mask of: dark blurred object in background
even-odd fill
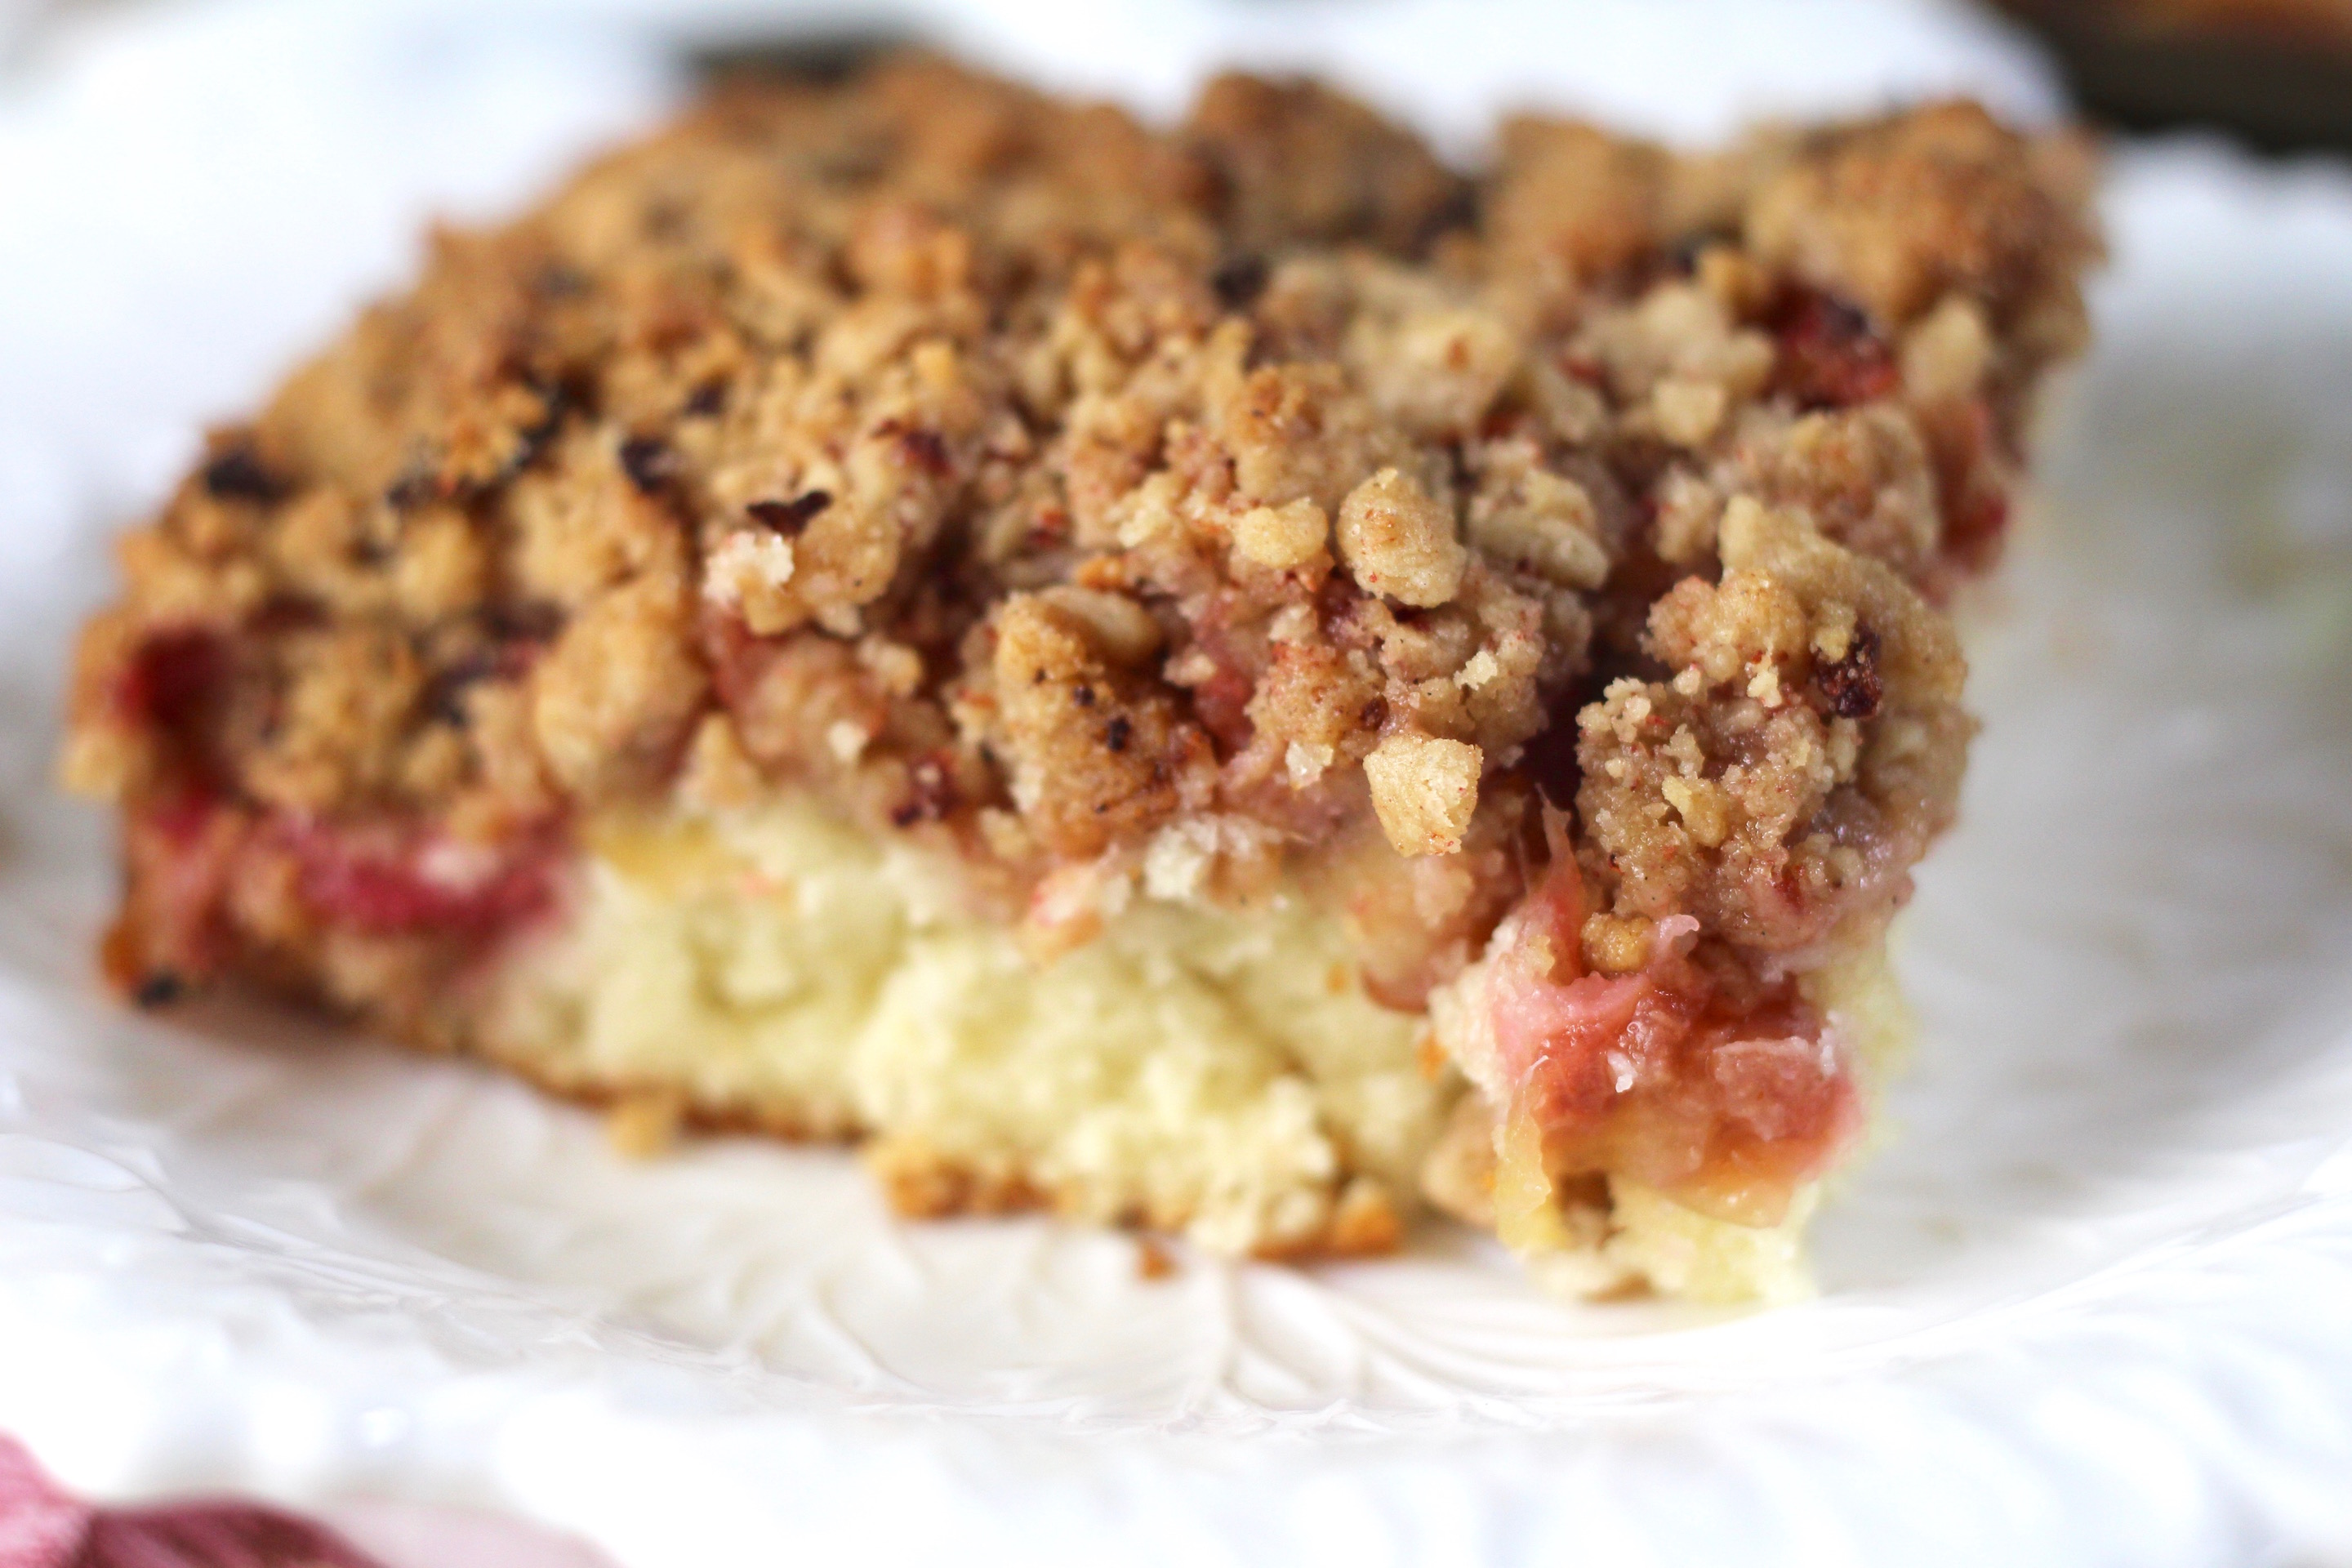
[[[1996,5],[2037,31],[2057,53],[2077,100],[2088,113],[2130,131],[2195,125],[2224,130],[2269,151],[2352,150],[2352,0],[1993,0]]]

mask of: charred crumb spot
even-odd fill
[[[1210,272],[1209,283],[1220,302],[1229,310],[1242,310],[1252,305],[1263,291],[1268,279],[1268,268],[1264,257],[1249,252],[1230,254],[1219,261]]]
[[[1480,218],[1476,187],[1466,181],[1455,184],[1444,201],[1430,210],[1419,224],[1414,236],[1413,249],[1424,251],[1448,234],[1459,231],[1475,230]]]
[[[919,822],[939,822],[950,817],[961,800],[961,795],[948,768],[938,758],[928,757],[916,762],[908,770],[909,796],[892,808],[889,818],[895,826],[908,827]]]
[[[1236,181],[1234,175],[1213,148],[1197,146],[1187,151],[1185,177],[1188,195],[1202,211],[1214,214],[1229,214],[1236,195]]]
[[[813,157],[810,167],[818,182],[839,188],[854,188],[872,184],[888,169],[891,150],[880,143],[869,142],[830,150]]]
[[[578,268],[562,262],[551,261],[541,268],[532,279],[531,289],[541,299],[551,300],[575,299],[587,293],[592,286],[589,277]]]
[[[540,420],[520,429],[515,451],[499,471],[498,483],[508,483],[534,464],[551,446],[572,407],[572,398],[562,385],[534,382],[530,384],[541,402],[542,413]]]
[[[549,602],[533,600],[493,605],[485,615],[485,626],[499,640],[531,643],[551,641],[563,626],[566,617],[561,607]]]
[[[1092,707],[1097,700],[1097,693],[1091,686],[1081,685],[1074,691],[1074,699],[1080,707]]]
[[[471,724],[466,700],[470,689],[481,682],[520,679],[533,663],[539,645],[537,640],[516,639],[477,649],[435,673],[426,687],[421,706],[431,720],[462,730]]]
[[[138,1007],[151,1010],[166,1006],[184,998],[189,990],[186,982],[177,973],[168,970],[156,970],[142,977],[132,992],[132,1000]]]
[[[1718,237],[1710,231],[1702,230],[1684,236],[1674,243],[1665,255],[1672,273],[1686,278],[1696,272],[1699,258],[1709,246],[1717,242]]]
[[[620,465],[635,489],[647,495],[658,493],[676,474],[676,455],[667,443],[655,437],[635,436],[623,440],[618,454]]]
[[[711,417],[721,412],[725,405],[727,392],[725,383],[712,380],[697,386],[688,395],[682,407],[683,415],[695,417]]]
[[[203,470],[203,484],[207,493],[215,499],[248,500],[268,506],[284,498],[290,488],[285,480],[271,471],[250,447],[240,444],[230,447],[213,458]]]
[[[646,204],[640,214],[640,230],[646,238],[657,241],[677,239],[685,234],[688,215],[685,206],[673,199],[656,198]]]
[[[787,537],[793,537],[803,531],[810,522],[833,503],[829,491],[813,489],[788,500],[761,500],[750,503],[746,510],[754,521]]]
[[[939,432],[926,427],[907,426],[894,419],[884,421],[877,429],[877,436],[896,439],[905,461],[933,478],[944,478],[951,471],[951,460],[945,441]]]
[[[789,83],[836,87],[854,82],[879,60],[914,41],[894,29],[860,27],[818,31],[772,40],[755,34],[750,42],[713,44],[690,49],[685,61],[698,75],[712,79],[719,85]],[[769,132],[766,121],[751,121],[746,133],[764,136]]]
[[[422,706],[431,721],[460,730],[469,728],[470,721],[465,700],[468,689],[487,675],[488,671],[461,668],[442,673],[428,685]]]
[[[439,498],[443,491],[440,476],[428,466],[415,465],[404,471],[386,488],[383,498],[386,503],[396,510],[405,511],[423,507]]]
[[[1659,264],[1666,275],[1689,278],[1696,273],[1700,260],[1709,249],[1725,247],[1737,249],[1741,244],[1738,227],[1717,222],[1683,233],[1660,254]]]
[[[1811,317],[1816,329],[1834,342],[1848,342],[1872,335],[1870,317],[1862,308],[1833,294],[1817,291],[1805,297],[1799,307],[1799,312]]]
[[[1381,199],[1376,193],[1362,188],[1360,174],[1358,188],[1350,192],[1346,202],[1329,226],[1332,238],[1342,239],[1369,237],[1379,229],[1381,212]]]
[[[1132,738],[1133,727],[1130,720],[1122,714],[1109,720],[1104,731],[1104,743],[1112,753],[1122,753],[1128,749]]]
[[[1859,721],[1870,719],[1878,712],[1884,699],[1884,681],[1876,661],[1882,639],[1868,626],[1857,626],[1844,658],[1817,668],[1814,678],[1832,712],[1840,717]]]
[[[1388,715],[1388,705],[1384,698],[1375,697],[1366,701],[1360,712],[1360,721],[1362,727],[1368,730],[1377,730],[1385,721]]]

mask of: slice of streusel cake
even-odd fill
[[[1945,595],[1998,551],[2034,385],[2082,342],[2087,162],[2072,140],[2020,136],[1961,102],[1689,156],[1559,120],[1510,121],[1481,176],[1452,174],[1402,130],[1313,84],[1223,78],[1171,132],[907,56],[834,84],[736,84],[499,231],[436,233],[423,279],[293,376],[252,423],[222,431],[158,518],[121,543],[127,594],[83,633],[65,776],[122,811],[126,887],[103,968],[142,1005],[226,979],[316,1000],[418,1047],[474,1053],[649,1129],[676,1119],[856,1141],[899,1210],[929,1215],[1038,1205],[1262,1256],[1383,1250],[1423,1201],[1497,1232],[1567,1289],[1769,1298],[1800,1287],[1799,1228],[1819,1183],[1861,1140],[1871,1072],[1901,1028],[1883,952],[1912,867],[1951,818],[1971,728]]]

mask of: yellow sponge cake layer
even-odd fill
[[[1393,1239],[1396,1212],[1411,1201],[1418,1165],[1459,1088],[1423,1066],[1419,1019],[1377,1006],[1360,989],[1340,924],[1290,896],[1239,911],[1135,898],[1092,942],[1039,963],[1009,929],[966,912],[950,868],[840,824],[808,798],[787,796],[737,816],[608,824],[592,833],[574,918],[502,973],[481,1034],[488,1052],[575,1093],[677,1095],[693,1113],[818,1135],[878,1134],[871,1153],[906,1207],[989,1208],[1030,1199],[1088,1219],[1138,1221],[1181,1232],[1217,1251],[1362,1250]]]

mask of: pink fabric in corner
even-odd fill
[[[40,1470],[19,1443],[0,1435],[0,1568],[71,1568],[95,1512],[63,1492]]]
[[[0,1568],[383,1568],[324,1528],[280,1510],[233,1501],[200,1501],[131,1509],[98,1509],[78,1502],[47,1478],[19,1442],[0,1436]]]
[[[583,1546],[492,1515],[393,1503],[355,1503],[335,1510],[338,1530],[268,1507],[218,1500],[107,1510],[82,1503],[55,1485],[19,1442],[0,1435],[0,1568],[609,1568],[605,1559]],[[359,1551],[351,1537],[364,1542],[376,1555]]]

